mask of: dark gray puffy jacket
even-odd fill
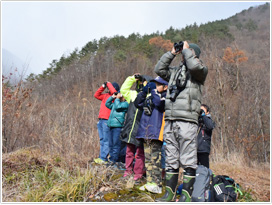
[[[168,87],[165,105],[165,120],[182,120],[192,122],[198,124],[198,116],[199,116],[202,97],[202,87],[204,84],[208,71],[207,67],[196,57],[190,49],[185,49],[181,52],[184,57],[184,63],[181,63],[179,67],[170,67],[170,65],[175,56],[169,51],[162,56],[155,67],[155,73],[157,74],[165,80],[169,82]],[[181,68],[181,75],[185,75],[185,71],[188,70],[189,74],[189,79],[187,80],[186,87],[181,91],[177,97],[175,102],[170,101],[170,93],[169,89],[171,85],[175,84],[175,78],[176,74]]]

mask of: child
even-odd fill
[[[116,82],[110,83],[111,82],[106,82],[102,84],[102,86],[95,92],[94,96],[95,98],[101,101],[100,109],[98,118],[99,118],[97,125],[100,141],[100,151],[99,158],[95,159],[94,162],[100,164],[106,164],[108,160],[107,157],[109,153],[109,141],[108,143],[109,127],[107,126],[107,122],[111,112],[111,110],[106,107],[105,103],[107,100],[111,95],[119,90],[119,86]],[[104,93],[103,93],[106,88],[108,88],[110,92]]]
[[[144,87],[143,92],[139,93],[135,101],[135,106],[139,108],[142,107],[144,111],[142,115],[139,128],[137,134],[136,139],[144,139],[145,165],[147,169],[146,173],[147,179],[147,183],[139,188],[142,190],[146,189],[148,191],[154,193],[162,193],[162,180],[161,157],[161,150],[163,143],[163,135],[160,135],[161,127],[162,125],[165,102],[166,91],[168,87],[168,83],[159,76],[150,82],[150,84],[155,81],[156,85],[151,91],[151,95],[149,97],[147,88],[151,88],[154,86],[148,85]]]
[[[197,143],[198,147],[197,152],[198,165],[203,165],[208,168],[209,168],[209,157],[211,146],[211,142],[212,132],[215,127],[215,123],[214,122],[211,118],[210,109],[206,104],[202,104],[200,108],[201,108],[201,114],[199,117],[198,122],[199,120],[198,129]]]
[[[142,142],[135,138],[137,133],[138,128],[142,112],[142,110],[137,109],[134,104],[134,101],[137,96],[138,92],[141,91],[146,80],[151,79],[151,77],[147,76],[143,76],[139,74],[134,74],[133,76],[129,76],[125,81],[121,87],[120,91],[121,93],[129,104],[129,106],[126,119],[125,124],[120,136],[121,140],[127,144],[126,155],[125,164],[126,162],[126,169],[123,177],[126,177],[132,175],[134,171],[134,180],[139,182],[139,180],[143,177],[144,171],[144,151]],[[134,83],[136,83],[136,90],[130,90]],[[135,163],[133,167],[134,158],[135,158]]]
[[[111,109],[111,113],[109,118],[107,124],[110,129],[109,140],[109,155],[110,155],[109,159],[111,163],[110,165],[114,165],[118,160],[121,147],[120,134],[122,128],[124,124],[125,119],[125,115],[127,111],[129,104],[125,100],[121,93],[116,94],[115,92],[111,97],[109,97],[105,104],[107,108]]]

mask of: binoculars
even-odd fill
[[[184,42],[182,41],[178,42],[180,43],[174,43],[174,48],[176,53],[180,51],[182,51]]]
[[[135,78],[140,80],[141,81],[145,80],[144,79],[143,76],[142,76],[138,74],[134,75]]]
[[[175,102],[176,98],[180,92],[176,85],[172,85],[172,87],[171,85],[169,89],[170,91],[170,100],[173,102]]]

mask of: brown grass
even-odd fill
[[[38,196],[24,196],[28,193],[26,187],[27,186],[34,186],[41,187],[40,182],[33,180],[33,172],[39,169],[44,170],[48,173],[46,179],[50,180],[50,173],[70,173],[73,177],[73,181],[67,184],[68,188],[75,189],[75,185],[81,182],[83,178],[97,176],[90,181],[91,185],[87,185],[84,181],[85,187],[89,186],[89,189],[84,192],[86,196],[81,198],[75,197],[78,200],[82,199],[82,201],[87,200],[88,197],[92,197],[104,191],[111,192],[115,192],[124,189],[128,182],[119,178],[121,173],[115,173],[112,169],[94,167],[93,173],[90,173],[88,167],[88,158],[78,155],[74,155],[74,160],[70,160],[70,158],[63,158],[58,155],[51,153],[46,153],[40,150],[38,146],[34,146],[29,148],[23,149],[3,155],[2,172],[2,200],[6,202],[11,201],[16,201],[39,200]],[[270,168],[269,164],[253,164],[250,167],[246,165],[240,155],[233,154],[229,159],[223,159],[211,162],[211,170],[217,175],[228,175],[241,185],[243,191],[251,194],[252,199],[255,201],[270,202]],[[64,187],[61,185],[66,179],[57,178],[62,182],[54,186],[48,191],[44,189],[44,193],[36,191],[36,194],[48,201],[53,200],[49,196],[54,191],[61,192]],[[138,200],[142,201],[150,201],[151,196],[140,193]]]
[[[250,166],[246,162],[245,158],[239,153],[233,153],[229,155],[228,159],[221,158],[221,160],[212,161],[210,165],[210,169],[217,175],[227,175],[232,178],[238,183],[239,183],[243,190],[251,193],[253,198],[258,201],[270,201],[270,164],[268,163],[264,164],[252,162]]]

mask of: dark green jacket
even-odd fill
[[[120,99],[116,98],[114,102],[112,102],[114,98],[112,96],[108,98],[105,104],[107,108],[111,109],[110,117],[109,118],[107,123],[108,127],[123,127],[125,119],[125,115],[128,109],[129,104],[126,101],[122,102],[121,103]]]
[[[184,62],[186,63],[181,63],[179,67],[171,67],[170,65],[175,56],[169,51],[162,56],[155,67],[155,73],[164,79],[169,82],[165,104],[165,120],[182,120],[192,122],[198,124],[198,116],[199,116],[202,97],[202,87],[204,84],[208,71],[207,67],[203,65],[201,61],[194,55],[190,49],[183,49],[182,53],[184,57]],[[181,75],[185,75],[187,69],[189,73],[189,78],[186,85],[185,89],[181,91],[177,97],[175,102],[170,101],[170,92],[169,88],[175,83],[175,75],[181,68]]]

